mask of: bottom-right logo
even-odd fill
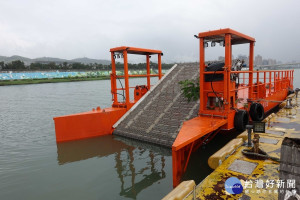
[[[239,194],[243,192],[243,187],[240,180],[238,178],[234,177],[232,177],[228,178],[225,182],[225,189],[228,193],[233,194]]]

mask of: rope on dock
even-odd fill
[[[242,152],[246,157],[253,159],[269,159],[276,162],[280,162],[280,159],[275,157],[270,156],[264,151],[260,149],[258,150],[260,150],[259,153],[252,152],[254,151],[251,149],[243,149]]]

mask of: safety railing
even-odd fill
[[[248,90],[248,98],[253,100],[262,98],[270,96],[280,90],[293,87],[294,70],[268,70],[264,71],[230,71],[230,80],[235,79],[236,83],[237,83],[237,87],[229,89],[230,92],[238,92],[242,90]],[[217,71],[215,72],[203,72],[204,75],[211,74],[209,75],[218,74],[223,74],[225,79],[226,71]],[[215,91],[222,95],[224,91]],[[252,81],[249,80],[252,72]],[[211,90],[203,90],[207,92]]]
[[[249,98],[256,99],[258,99],[270,96],[280,90],[293,87],[293,80],[294,70],[270,70],[266,71],[253,71],[252,75],[253,73],[252,84],[249,78],[251,73],[251,71],[231,71],[231,74],[236,75],[238,75],[237,78],[239,82],[238,87],[230,91],[236,91],[241,90],[247,88],[251,90],[252,90],[252,96],[249,92]]]

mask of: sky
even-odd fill
[[[0,55],[5,56],[18,55],[31,58],[44,57],[53,57],[69,59],[85,57],[110,60],[109,48],[121,46],[130,46],[163,50],[162,62],[193,62],[199,60],[199,42],[192,36],[201,32],[223,28],[230,28],[255,38],[255,55],[259,54],[266,58],[271,58],[285,62],[294,61],[300,61],[300,25],[300,0],[294,0],[175,0],[151,0],[145,1],[137,0],[17,0],[0,0]],[[208,47],[206,55],[206,59],[215,59],[219,56],[223,56],[225,50],[221,47]],[[238,45],[233,48],[233,55],[243,54],[248,55],[248,45]],[[134,58],[133,61],[144,61],[144,58]]]

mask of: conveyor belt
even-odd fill
[[[180,81],[188,79],[197,79],[199,76],[199,64],[180,64],[172,68],[172,71],[166,74],[164,78],[157,84],[155,88],[151,89],[146,96],[123,117],[116,123],[113,134],[151,143],[157,144],[162,146],[171,147],[178,134],[183,122],[197,116],[199,109],[199,101],[195,102],[195,101],[188,102],[186,98],[181,94],[179,82]]]

